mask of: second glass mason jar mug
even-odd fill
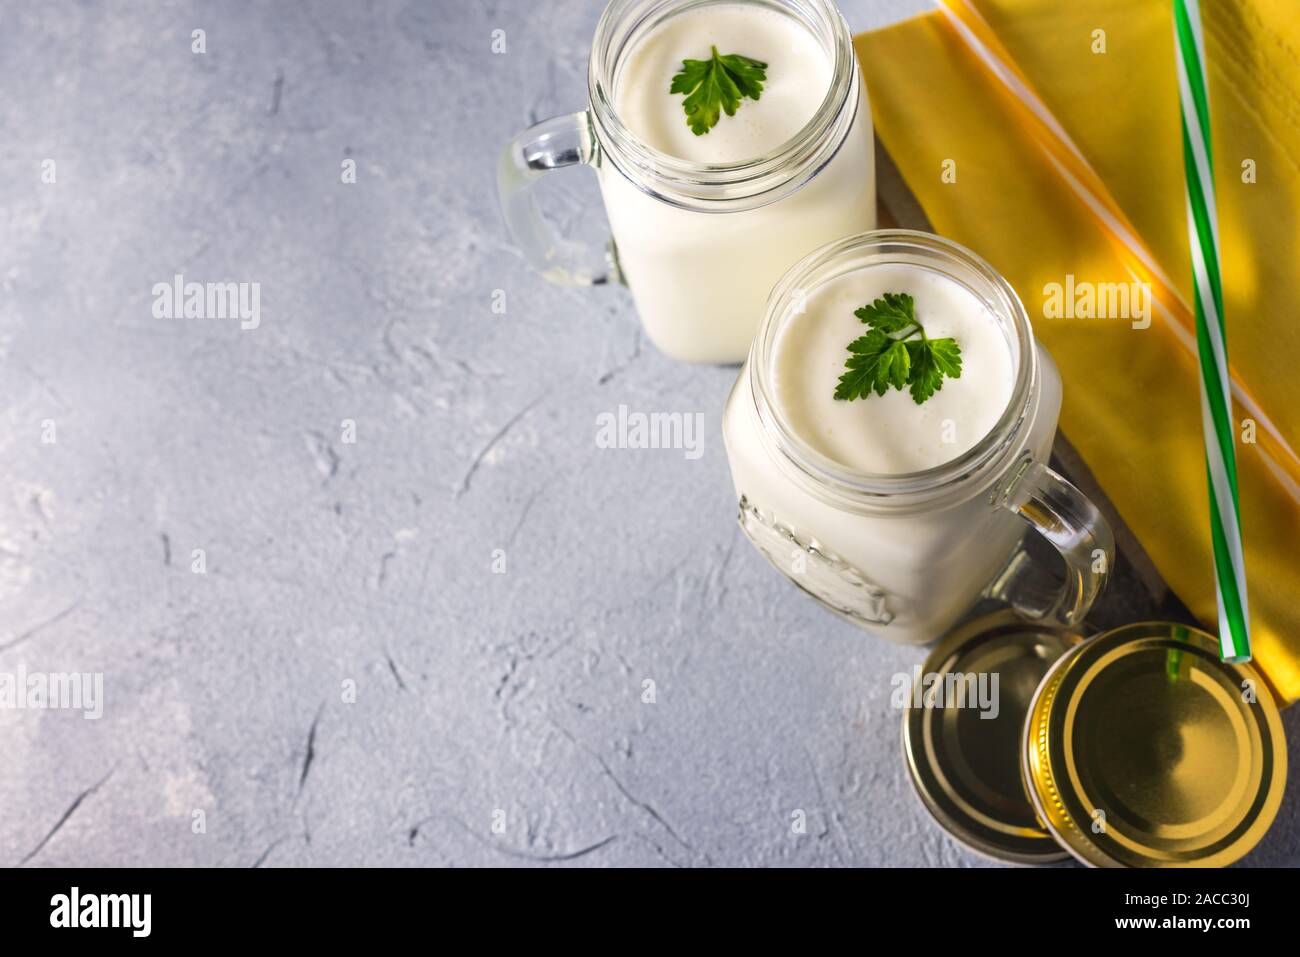
[[[1024,307],[1008,283],[972,251],[936,236],[905,230],[889,230],[850,237],[817,250],[790,269],[771,294],[764,320],[725,407],[723,429],[743,529],[754,545],[785,575],[828,607],[870,633],[907,645],[929,642],[948,630],[984,593],[1008,601],[1026,617],[1071,626],[1080,623],[1108,578],[1114,551],[1112,531],[1091,501],[1047,465],[1055,434],[1062,396],[1060,377],[1050,356],[1035,342]],[[974,294],[998,322],[1013,356],[1014,382],[1011,399],[994,428],[967,452],[940,466],[907,474],[866,474],[847,469],[813,449],[792,428],[773,398],[772,370],[774,342],[782,327],[819,285],[872,264],[908,264],[942,273]],[[1021,545],[1026,524],[1041,533],[1064,557],[1067,573],[1063,588],[1046,590]]]
[[[831,0],[721,0],[755,4],[787,15],[812,34],[833,64],[831,86],[814,116],[797,135],[770,154],[723,165],[697,164],[667,155],[639,141],[614,111],[615,92],[627,54],[648,32],[672,16],[719,0],[612,0],[597,24],[588,70],[589,104],[585,111],[544,121],[521,133],[503,152],[498,168],[499,197],[508,228],[531,265],[553,282],[583,286],[622,280],[629,286],[649,339],[664,353],[681,361],[740,362],[749,349],[767,293],[791,262],[826,242],[875,227],[875,177],[871,115],[847,26]],[[543,221],[531,188],[545,172],[584,163],[596,170],[612,235],[608,251],[554,235]],[[671,79],[663,77],[665,96]]]

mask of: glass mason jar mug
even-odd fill
[[[646,81],[626,76],[627,55],[651,31],[673,17],[719,0],[612,0],[598,23],[589,60],[587,110],[537,123],[506,146],[498,166],[498,193],[509,232],[530,263],[550,282],[585,286],[621,280],[629,286],[649,339],[666,355],[689,362],[740,362],[748,351],[767,294],[789,263],[822,244],[875,226],[875,179],[871,115],[847,25],[830,0],[721,0],[722,4],[761,7],[790,18],[792,29],[808,30],[831,64],[831,85],[811,121],[772,153],[725,164],[697,164],[666,154],[640,141],[614,110],[619,83]],[[543,173],[581,163],[595,168],[613,238],[606,250],[554,235],[543,222],[532,189]],[[672,77],[663,76],[665,99]]]
[[[984,594],[1008,601],[1025,616],[1071,626],[1080,623],[1107,580],[1113,557],[1113,536],[1104,518],[1082,493],[1046,465],[1055,435],[1062,396],[1060,377],[1049,355],[1035,342],[1025,309],[1009,284],[973,252],[941,238],[905,229],[853,236],[817,250],[790,269],[771,294],[764,320],[724,410],[723,431],[743,529],[753,544],[785,575],[828,607],[870,633],[904,644],[921,644],[941,636]],[[971,292],[994,319],[1009,348],[1014,379],[1010,400],[993,428],[964,453],[934,468],[899,474],[867,474],[843,467],[801,438],[774,399],[773,344],[784,325],[823,283],[877,264],[914,266],[940,273]],[[1047,588],[1021,545],[1026,523],[1052,543],[1064,559],[1068,573],[1063,588]]]

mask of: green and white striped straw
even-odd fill
[[[1213,177],[1209,111],[1203,34],[1198,0],[1173,0],[1184,154],[1189,239],[1194,280],[1194,297],[1201,384],[1201,403],[1211,506],[1210,511],[1219,617],[1220,651],[1224,661],[1241,662],[1250,660],[1249,620],[1238,502],[1238,488],[1219,258],[1219,237]]]

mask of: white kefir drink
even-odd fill
[[[1006,591],[1003,595],[1029,613],[1069,621],[1083,615],[1104,578],[1111,546],[1108,529],[1085,498],[1046,467],[1061,402],[1060,380],[1049,356],[1034,343],[1023,308],[1003,280],[971,253],[936,237],[896,230],[851,238],[810,256],[783,279],[724,413],[724,432],[743,527],[755,545],[796,584],[868,631],[905,644],[929,642],[953,625],[1016,555],[1026,522],[1041,523],[1070,563],[1072,585],[1035,605]],[[1012,562],[1005,581],[1025,585]]]
[[[697,7],[674,16],[649,31],[629,52],[615,82],[616,112],[641,142],[669,155],[703,164],[725,165],[755,158],[774,151],[808,124],[831,88],[832,59],[806,27],[790,16],[759,4],[725,3],[720,5]],[[735,52],[766,64],[764,85],[759,100],[743,99],[734,116],[722,117],[707,133],[697,136],[686,122],[681,95],[669,95],[670,83],[687,59],[709,59],[712,46],[725,54]]]
[[[917,266],[886,264],[846,274],[822,286],[806,299],[804,313],[795,315],[775,340],[774,377],[777,403],[797,433],[813,448],[847,468],[866,473],[898,474],[938,467],[965,452],[992,430],[1009,403],[1015,379],[1009,342],[994,316],[970,291],[944,275]],[[855,310],[895,291],[912,296],[915,316],[930,338],[950,337],[961,346],[962,376],[948,382],[920,405],[907,391],[895,389],[857,401],[836,400],[833,388],[845,371],[846,346],[867,331]]]
[[[733,2],[686,8],[644,31],[621,59],[613,83],[614,111],[632,137],[650,150],[697,167],[737,167],[772,157],[766,177],[735,175],[732,183],[715,184],[684,204],[652,195],[618,169],[617,161],[601,164],[600,180],[623,278],[628,283],[650,339],[673,358],[704,362],[741,361],[747,352],[771,287],[790,264],[825,242],[875,226],[872,126],[864,86],[856,79],[856,63],[841,63],[839,69],[853,71],[852,100],[841,107],[840,124],[804,146],[822,158],[801,163],[791,148],[824,111],[843,51],[787,10],[758,3]],[[706,133],[694,133],[684,109],[685,95],[668,91],[685,60],[710,61],[714,50],[722,57],[737,55],[763,64],[759,98],[740,97],[732,115],[722,112]]]

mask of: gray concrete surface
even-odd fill
[[[905,779],[888,679],[919,661],[919,652],[873,643],[804,600],[739,537],[718,422],[735,369],[676,366],[643,341],[625,291],[555,289],[530,272],[503,235],[492,190],[496,149],[527,122],[582,106],[584,59],[601,2],[78,3],[5,1],[0,52],[0,671],[103,673],[103,718],[62,710],[0,710],[0,865],[524,865],[567,860],[589,865],[981,865],[931,824]],[[704,453],[597,449],[595,419],[618,408],[704,414]],[[260,283],[261,325],[242,331],[235,319],[155,318],[153,286],[180,273],[190,281]],[[1253,863],[1300,863],[1294,795]],[[925,9],[925,0],[844,3],[855,30]],[[582,171],[563,177],[556,199],[593,213],[595,183]],[[490,53],[494,29],[506,30],[507,54]],[[206,30],[206,54],[191,52],[193,29]],[[340,182],[346,159],[356,160],[356,183]],[[791,832],[795,812],[807,814],[807,834]]]

